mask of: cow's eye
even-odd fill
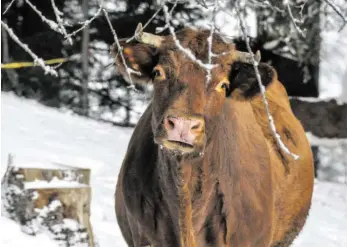
[[[158,79],[161,80],[164,78],[164,72],[162,68],[160,67],[155,67],[152,72],[152,76],[151,74],[152,80]]]
[[[223,92],[224,92],[226,97],[228,97],[230,94],[230,83],[227,81],[222,81],[217,85],[216,90],[222,93]]]
[[[161,71],[158,69],[156,69],[152,72],[154,73],[154,77],[160,77],[161,75]]]
[[[221,88],[227,90],[229,86],[228,87],[228,83],[225,82],[221,84]]]

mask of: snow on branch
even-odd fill
[[[61,32],[64,36],[67,36],[67,32],[64,26],[63,21],[61,17],[63,14],[64,13],[60,12],[56,5],[54,0],[51,0],[51,4],[54,11],[54,13],[56,17],[57,22]],[[73,43],[72,38],[70,37],[68,37],[68,41],[70,44],[71,46]]]
[[[342,30],[347,23],[347,16],[344,15],[340,9],[335,3],[330,0],[324,0],[330,7],[331,5],[331,7],[342,19],[343,20],[343,24],[341,28],[340,27],[340,31]]]
[[[35,5],[32,4],[29,0],[25,0],[26,3],[38,14],[42,21],[48,25],[51,29],[59,33],[63,34],[63,33],[58,24],[55,22],[46,18],[42,13],[41,11],[37,9]]]
[[[7,13],[7,12],[11,7],[13,4],[15,0],[12,0],[8,5],[3,13],[3,15]]]
[[[12,30],[6,23],[1,20],[1,24],[4,29],[6,30],[10,37],[32,57],[34,61],[34,63],[39,65],[45,72],[45,74],[50,74],[54,76],[58,76],[58,73],[50,66],[46,65],[44,61],[40,58],[33,52],[31,50],[26,44],[22,43]]]
[[[210,34],[207,40],[208,44],[208,64],[212,64],[212,58],[214,55],[212,51],[213,36],[215,29],[215,18],[217,10],[218,4],[217,0],[214,0],[214,4],[212,16]],[[207,68],[207,73],[206,77],[207,81],[207,85],[209,84],[212,78],[211,72],[212,68],[208,69]]]
[[[277,7],[272,4],[267,0],[258,2],[257,0],[250,0],[251,4],[256,5],[254,6],[259,6],[264,8],[268,8],[268,7],[277,12],[284,13],[285,11]]]
[[[251,59],[256,76],[260,90],[260,91],[268,119],[269,120],[270,128],[272,132],[277,144],[281,150],[293,157],[296,161],[299,157],[299,156],[291,152],[285,145],[282,141],[280,136],[277,132],[274,121],[269,109],[269,105],[266,96],[266,90],[264,86],[263,85],[260,74],[258,68],[258,63],[255,59],[254,55],[250,47],[249,38],[246,31],[244,20],[239,10],[238,6],[235,7],[239,19],[240,25],[244,40],[245,40],[248,52],[251,54]]]
[[[189,58],[203,68],[207,70],[211,70],[211,69],[216,66],[212,64],[206,64],[197,58],[195,56],[191,50],[182,46],[180,43],[180,41],[178,40],[173,27],[172,27],[170,23],[171,19],[171,15],[169,13],[168,8],[165,4],[163,7],[166,24],[168,25],[169,30],[174,42],[175,42],[176,47],[182,52]]]
[[[65,35],[65,38],[68,39],[72,37],[73,36],[74,36],[81,31],[86,27],[92,23],[90,22],[93,22],[100,14],[102,10],[103,2],[103,0],[101,0],[99,4],[99,8],[95,14],[94,16],[87,20],[81,23],[82,26],[76,30],[69,34]]]
[[[136,90],[135,85],[131,77],[131,74],[134,74],[141,75],[141,73],[132,69],[127,66],[122,49],[121,45],[120,45],[118,37],[115,30],[114,29],[109,18],[107,11],[103,8],[101,4],[100,5],[108,24],[111,31],[113,35],[118,51],[118,53],[121,57],[121,59],[127,73],[129,80],[131,84],[129,87],[129,88],[134,89]]]
[[[305,38],[306,36],[303,30],[301,30],[301,28],[296,24],[298,23],[302,23],[302,20],[299,20],[294,17],[290,6],[290,0],[284,0],[283,3],[287,9],[288,13],[293,24],[296,30],[301,37]]]
[[[156,30],[157,35],[158,33],[162,33],[165,30],[169,28],[169,25],[167,24],[163,27],[157,27]],[[177,5],[179,1],[177,0],[175,0],[175,1],[172,7],[169,12],[169,17],[170,15],[172,19],[172,16],[173,12]],[[164,0],[163,5],[167,4],[166,3]]]
[[[145,24],[143,27],[144,30],[152,21],[158,14],[162,9],[163,7],[162,5],[152,16]],[[133,36],[126,40],[126,43],[128,43],[135,39],[135,33]]]

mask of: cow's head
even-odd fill
[[[212,64],[216,64],[211,73],[211,80],[207,83],[207,71],[190,58],[176,46],[178,41],[182,47],[190,50],[196,58],[204,63],[208,62],[208,38],[210,34],[209,30],[198,31],[186,29],[176,33],[176,40],[171,36],[159,36],[143,32],[139,26],[136,35],[137,40],[127,43],[125,39],[120,42],[123,49],[123,53],[128,66],[133,70],[140,72],[140,74],[132,74],[132,80],[138,83],[152,83],[154,90],[152,102],[152,126],[155,142],[174,153],[189,154],[197,154],[203,151],[212,136],[219,117],[223,115],[223,106],[230,98],[236,100],[248,100],[260,93],[255,73],[250,61],[250,54],[237,51],[234,44],[225,42],[219,35],[214,35],[212,44]],[[268,85],[273,79],[275,73],[271,67],[265,64],[260,64],[258,68],[264,85]],[[118,52],[117,46],[113,45],[112,52],[116,59],[117,70],[125,79],[129,78]]]

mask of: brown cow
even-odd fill
[[[311,149],[302,126],[292,113],[286,91],[277,78],[277,74],[271,66],[260,62],[259,68],[263,84],[267,87],[267,99],[278,131],[285,145],[300,157],[297,161],[279,149],[269,128],[269,124],[253,68],[249,63],[249,54],[238,52],[233,44],[225,42],[220,35],[214,34],[213,41],[213,64],[219,65],[213,68],[211,81],[206,84],[206,70],[187,57],[176,45],[172,36],[159,36],[145,33],[137,36],[138,41],[127,42],[121,41],[125,58],[129,67],[141,73],[132,77],[135,82],[153,82],[153,98],[136,126],[128,147],[118,179],[115,196],[117,220],[128,246],[185,247],[226,246],[240,247],[257,246],[289,246],[303,227],[310,207],[313,185],[313,161]],[[196,58],[207,63],[209,31],[184,29],[176,34],[181,45],[191,50]],[[126,79],[127,74],[116,48],[113,48],[117,69]]]

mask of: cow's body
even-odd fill
[[[156,113],[155,96],[138,123],[131,139],[118,179],[115,197],[117,220],[127,244],[136,247],[144,246],[177,247],[234,246],[238,247],[257,246],[289,246],[303,226],[310,207],[313,183],[313,162],[310,147],[302,127],[291,111],[286,91],[277,79],[275,75],[271,75],[272,80],[267,85],[267,95],[271,113],[274,118],[277,130],[289,149],[300,156],[297,161],[280,150],[272,135],[261,97],[258,95],[246,100],[236,94],[221,103],[220,112],[211,118],[205,116],[206,136],[204,150],[197,155],[186,156],[161,146],[155,139]]]

